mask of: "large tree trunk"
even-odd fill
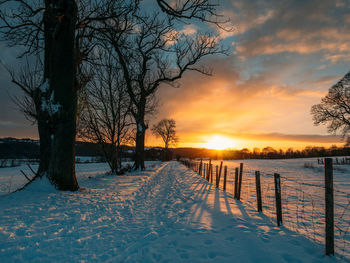
[[[140,118],[136,120],[137,129],[136,136],[135,158],[134,163],[134,168],[135,170],[142,169],[140,170],[145,170],[145,163],[144,165],[145,159],[145,154],[144,150],[145,140],[145,132],[147,127],[144,122],[144,118]]]
[[[48,110],[51,120],[52,125],[51,142],[51,153],[47,177],[59,190],[69,190],[73,191],[79,188],[76,178],[75,171],[75,147],[76,125],[77,97],[77,93],[75,87],[76,76],[75,53],[75,28],[77,16],[77,7],[74,0],[47,0],[45,20],[45,64],[46,76],[49,82],[50,88],[50,103],[52,103]]]
[[[36,107],[37,119],[38,130],[40,145],[40,156],[39,167],[37,173],[38,177],[47,176],[51,157],[51,142],[52,128],[51,119],[47,112],[43,110],[43,101],[45,101],[51,91],[50,87],[49,89],[45,90],[39,89],[35,91],[34,98]],[[56,19],[53,18],[54,16],[51,6],[50,0],[45,0],[45,10],[43,19],[44,23],[44,37],[45,41],[44,60],[44,77],[45,81],[49,79],[50,75],[50,56],[52,48],[53,38],[52,32],[55,27]]]

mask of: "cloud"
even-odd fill
[[[238,51],[244,56],[257,56],[265,54],[270,55],[286,52],[304,54],[308,54],[320,52],[323,54],[323,58],[333,63],[350,60],[350,48],[348,44],[350,40],[350,20],[347,15],[350,10],[350,5],[334,5],[334,0],[315,1],[273,1],[265,2],[265,9],[269,10],[265,16],[269,19],[261,19],[260,27],[251,27],[244,31],[245,35],[240,38],[236,46]],[[253,5],[252,1],[248,1],[252,7]]]
[[[329,76],[324,76],[312,81],[310,81],[310,84],[315,85],[326,85],[330,87],[331,85],[336,83],[342,76],[336,75],[337,76],[331,75],[332,76],[327,75]]]
[[[216,133],[232,135],[242,139],[263,140],[266,145],[274,141],[298,141],[312,142],[313,138],[322,143],[333,142],[333,138],[316,135],[326,133],[326,127],[314,127],[310,113],[310,107],[319,102],[333,84],[348,71],[350,52],[350,5],[349,1],[321,0],[296,1],[284,0],[223,0],[221,14],[226,18],[230,18],[234,31],[219,31],[223,42],[233,47],[234,53],[228,57],[216,56],[203,60],[202,65],[213,68],[213,76],[209,77],[193,72],[186,72],[180,82],[181,88],[160,87],[158,95],[162,103],[157,116],[149,116],[151,124],[164,117],[173,118],[177,121],[177,127],[182,143],[198,143],[205,142],[205,136]],[[0,121],[3,121],[0,136],[6,136],[15,130],[8,120],[22,128],[15,128],[22,130],[28,124],[10,101],[6,89],[13,95],[19,92],[10,83],[4,72],[0,71],[0,103],[6,109],[0,113]],[[200,30],[206,30],[198,23],[181,24],[177,31],[187,35],[195,34]],[[7,51],[0,55],[14,64],[14,55]],[[32,131],[36,132],[35,127],[31,127]]]
[[[297,79],[296,83],[282,83],[288,81],[283,76],[290,78],[300,66],[289,63],[276,63],[276,61],[263,61],[264,68],[252,74],[246,74],[248,69],[239,64],[238,60],[234,57],[205,59],[204,64],[211,66],[214,71],[212,77],[192,73],[187,73],[181,81],[181,89],[162,87],[159,94],[162,104],[157,117],[154,122],[162,118],[172,118],[176,119],[179,135],[189,138],[192,133],[193,140],[200,140],[196,136],[200,137],[204,134],[225,133],[268,133],[272,131],[279,133],[293,132],[297,133],[302,130],[307,133],[327,132],[321,127],[314,128],[310,113],[311,105],[319,103],[320,98],[324,96],[327,88],[337,76],[314,77],[313,71],[305,73],[305,80]],[[320,89],[320,85],[324,85],[326,89]]]
[[[253,3],[253,5],[251,1],[235,1],[229,2],[229,1],[223,2],[224,10],[219,14],[230,21],[226,26],[226,28],[230,28],[234,30],[227,31],[220,29],[218,29],[221,38],[226,38],[237,35],[241,35],[250,30],[256,28],[266,23],[269,19],[273,17],[274,10],[265,8],[261,5]]]
[[[343,142],[341,137],[340,136],[330,135],[308,134],[293,134],[273,133],[267,133],[263,134],[230,134],[231,137],[248,139],[252,140],[256,140],[277,141],[275,140],[282,141],[296,141],[300,142],[317,143],[339,143]]]
[[[193,34],[197,33],[197,27],[195,25],[191,24],[187,25],[185,25],[182,30],[179,31],[179,33],[181,33],[185,35],[195,35]]]

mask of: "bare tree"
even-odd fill
[[[79,137],[99,144],[102,148],[103,152],[113,174],[118,174],[121,168],[120,155],[121,144],[126,142],[130,131],[129,127],[131,124],[130,108],[131,106],[130,99],[126,91],[126,87],[124,82],[121,78],[120,69],[116,68],[117,64],[110,52],[105,52],[100,55],[102,65],[94,67],[94,76],[85,89],[86,98],[85,103],[85,107],[80,116],[78,128]]]
[[[152,133],[157,137],[162,139],[164,143],[165,157],[165,159],[169,159],[168,150],[169,146],[178,144],[178,136],[177,138],[175,127],[176,129],[176,123],[174,119],[164,119],[155,124],[152,128]]]
[[[78,190],[78,185],[75,174],[75,148],[77,105],[77,90],[86,84],[86,78],[81,74],[80,67],[81,63],[86,60],[94,45],[92,41],[95,32],[108,21],[110,23],[123,17],[124,14],[130,12],[136,8],[138,1],[88,0],[29,0],[5,0],[0,2],[1,7],[0,14],[0,32],[4,40],[13,46],[17,45],[25,47],[22,57],[29,54],[43,54],[44,60],[43,83],[35,92],[38,99],[34,101],[36,109],[36,118],[40,140],[41,149],[46,149],[39,156],[47,156],[40,159],[39,173],[41,176],[45,174],[58,189],[67,190]]]
[[[230,31],[234,29],[228,26],[229,19],[224,18],[224,16],[218,13],[218,9],[220,6],[219,1],[205,0],[191,0],[193,1],[183,0],[172,1],[170,0],[156,0],[161,10],[167,14],[177,19],[186,20],[190,20],[195,19],[204,22],[216,25],[218,27],[226,31]]]
[[[37,110],[36,108],[39,104],[37,100],[39,99],[36,95],[37,90],[42,86],[43,80],[43,66],[42,62],[38,56],[34,63],[27,60],[24,66],[22,66],[20,70],[16,71],[12,68],[2,63],[3,67],[10,73],[11,81],[23,92],[23,96],[19,97],[14,97],[13,100],[20,110],[25,115],[26,119],[34,124],[37,120]]]
[[[104,32],[106,39],[111,44],[115,51],[122,69],[128,93],[133,104],[132,112],[136,125],[136,140],[135,169],[144,169],[144,151],[145,133],[148,126],[146,117],[150,109],[149,105],[153,105],[154,97],[159,87],[165,84],[173,86],[178,86],[177,80],[181,78],[186,71],[195,71],[204,74],[210,75],[210,70],[204,67],[194,66],[205,56],[224,52],[218,46],[218,38],[212,36],[199,33],[193,36],[182,34],[174,30],[174,19],[167,17],[160,18],[158,12],[150,16],[144,16],[138,15],[130,24],[134,25],[134,30],[130,33],[123,34],[116,38],[116,33],[114,28],[110,28]]]
[[[41,88],[43,87],[43,64],[39,56],[36,56],[34,62],[30,62],[26,59],[26,64],[18,72],[8,67],[4,66],[10,74],[13,83],[19,87],[23,92],[23,97],[16,97],[13,99],[15,103],[24,114],[27,119],[34,124],[38,124],[38,120],[40,120],[41,141],[40,146],[40,161],[38,169],[36,172],[36,176],[41,177],[48,169],[51,147],[48,147],[49,143],[49,136],[44,136],[42,129],[44,125],[48,132],[52,126],[52,120],[49,115],[45,117],[45,122],[43,122],[43,113],[41,107],[43,102],[46,103],[50,99],[47,97],[43,97]]]
[[[321,99],[321,103],[312,106],[311,111],[315,125],[326,124],[328,129],[328,132],[333,133],[340,131],[341,135],[344,137],[348,135],[350,131],[350,71],[336,84],[330,88],[328,93],[325,97]]]
[[[115,0],[4,0],[0,2],[1,9],[0,14],[0,32],[3,39],[13,46],[17,45],[26,47],[21,56],[32,54],[43,54],[44,62],[43,83],[37,91],[38,101],[36,116],[41,146],[49,149],[50,157],[40,160],[42,171],[58,189],[75,191],[79,188],[75,174],[75,147],[78,89],[82,87],[85,82],[79,82],[81,71],[80,63],[88,59],[89,54],[93,53],[94,45],[91,41],[95,39],[95,35],[105,27],[112,27],[119,32],[118,24],[130,14],[137,10],[141,1]],[[157,0],[159,7],[168,15],[177,19],[195,19],[220,25],[220,21],[211,18],[216,18],[216,5],[211,4],[210,0],[179,0],[175,6],[164,0]],[[163,82],[171,82],[181,77],[182,71],[179,77],[171,76],[162,78],[156,86]],[[138,141],[144,140],[144,120],[138,116],[142,129]],[[142,151],[141,147],[137,152],[142,152],[137,165],[144,168]],[[145,102],[143,98],[140,102],[142,109]],[[52,120],[52,125],[48,126],[48,119]],[[182,60],[183,54],[179,54],[178,59]],[[132,91],[129,84],[128,92]],[[123,50],[126,46],[119,46]],[[185,66],[184,71],[190,68]]]

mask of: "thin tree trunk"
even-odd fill
[[[145,125],[143,120],[141,121],[137,121],[136,143],[135,156],[134,168],[135,170],[142,169],[140,170],[145,170],[145,163],[144,165],[145,159],[144,147],[145,141],[145,135],[146,125]]]
[[[110,166],[112,174],[118,174],[119,168],[118,156],[117,149],[116,145],[113,143],[110,148],[111,148],[110,156],[111,160],[111,168]]]
[[[118,169],[121,169],[122,167],[122,157],[121,153],[120,140],[119,135],[120,137],[120,133],[118,133],[118,137],[116,149],[118,157],[117,156],[118,160]]]

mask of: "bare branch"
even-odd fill
[[[349,134],[350,130],[350,71],[336,84],[330,88],[328,94],[322,99],[320,104],[312,105],[311,112],[315,125],[326,124],[329,132],[332,133],[336,133],[339,129],[343,138]]]

